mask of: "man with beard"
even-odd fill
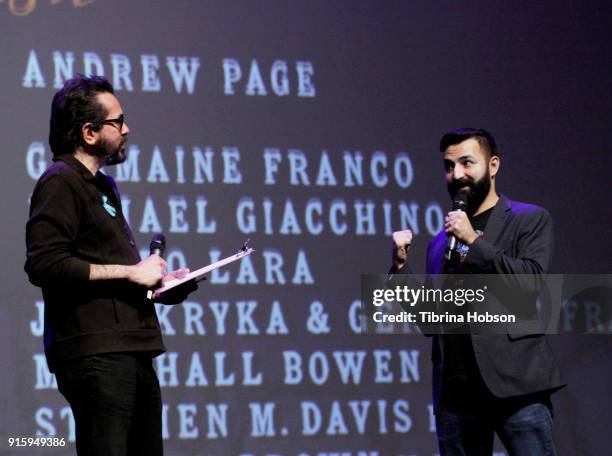
[[[129,132],[122,109],[109,82],[102,77],[85,77],[80,75],[70,80],[55,94],[52,104],[49,141],[54,162],[39,179],[31,197],[30,217],[26,227],[27,258],[25,268],[31,282],[42,289],[44,301],[44,344],[49,370],[55,373],[59,389],[71,405],[76,424],[76,443],[78,455],[162,455],[160,386],[151,359],[165,351],[153,302],[146,298],[148,289],[165,280],[183,276],[189,270],[183,269],[166,274],[166,263],[158,254],[141,261],[132,233],[122,213],[119,192],[112,178],[100,172],[102,166],[121,163],[126,159],[125,145]],[[196,287],[193,283],[165,299],[167,303],[179,303]]]
[[[438,441],[441,455],[492,455],[494,432],[499,436],[511,455],[555,455],[552,428],[551,393],[563,386],[558,367],[543,334],[521,333],[513,329],[504,334],[442,334],[433,336],[433,387]],[[450,131],[441,138],[440,149],[443,154],[448,190],[453,201],[460,194],[467,203],[466,211],[450,211],[445,218],[445,229],[430,242],[427,253],[427,274],[454,273],[543,275],[548,271],[552,250],[552,221],[547,211],[538,206],[512,201],[496,192],[496,180],[500,167],[500,159],[495,141],[491,134],[481,129],[461,128]],[[406,230],[393,233],[393,259],[391,281],[403,281],[401,274],[408,274],[407,253],[412,241],[412,232]],[[450,259],[446,259],[447,238],[453,234],[458,241]]]

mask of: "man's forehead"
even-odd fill
[[[465,156],[470,156],[478,158],[485,158],[485,153],[478,142],[475,138],[470,138],[458,144],[450,145],[444,152],[444,159],[448,159],[455,160]]]
[[[97,93],[97,99],[100,104],[105,108],[110,115],[116,114],[118,115],[122,113],[122,109],[120,104],[118,100],[115,95],[108,92]]]

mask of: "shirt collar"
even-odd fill
[[[63,162],[81,174],[84,179],[89,181],[93,181],[101,174],[99,170],[95,176],[94,176],[86,166],[74,157],[74,155],[68,154],[63,154],[63,155],[56,157],[52,159],[54,162],[61,161]]]

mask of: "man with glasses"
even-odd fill
[[[147,299],[147,291],[161,281],[183,276],[189,271],[184,269],[166,274],[166,263],[158,254],[141,261],[132,233],[122,213],[119,192],[112,178],[100,172],[102,166],[122,163],[126,158],[126,143],[130,130],[124,120],[123,111],[110,83],[103,77],[87,77],[80,75],[69,80],[55,95],[52,104],[49,141],[54,162],[39,179],[31,197],[30,217],[26,227],[27,258],[25,268],[31,282],[42,289],[45,304],[44,321],[44,344],[49,370],[55,373],[60,391],[70,403],[75,420],[77,453],[88,455],[162,455],[161,416],[161,398],[158,380],[152,366],[152,358],[165,351],[153,302]],[[192,284],[167,298],[168,303],[181,302],[196,286]]]

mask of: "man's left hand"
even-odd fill
[[[164,293],[159,297],[155,299],[158,302],[165,304],[178,304],[182,302],[187,298],[189,294],[198,289],[196,282],[192,279]],[[190,270],[186,268],[182,268],[168,273],[164,277],[162,281],[165,284],[173,280],[182,278],[190,272]]]
[[[170,281],[176,279],[181,279],[191,271],[187,268],[182,268],[168,273],[164,276],[162,280],[163,284],[165,284]]]
[[[450,211],[445,218],[445,232],[448,234],[452,234],[458,239],[470,246],[479,236],[474,230],[468,218],[467,214],[463,211]]]

